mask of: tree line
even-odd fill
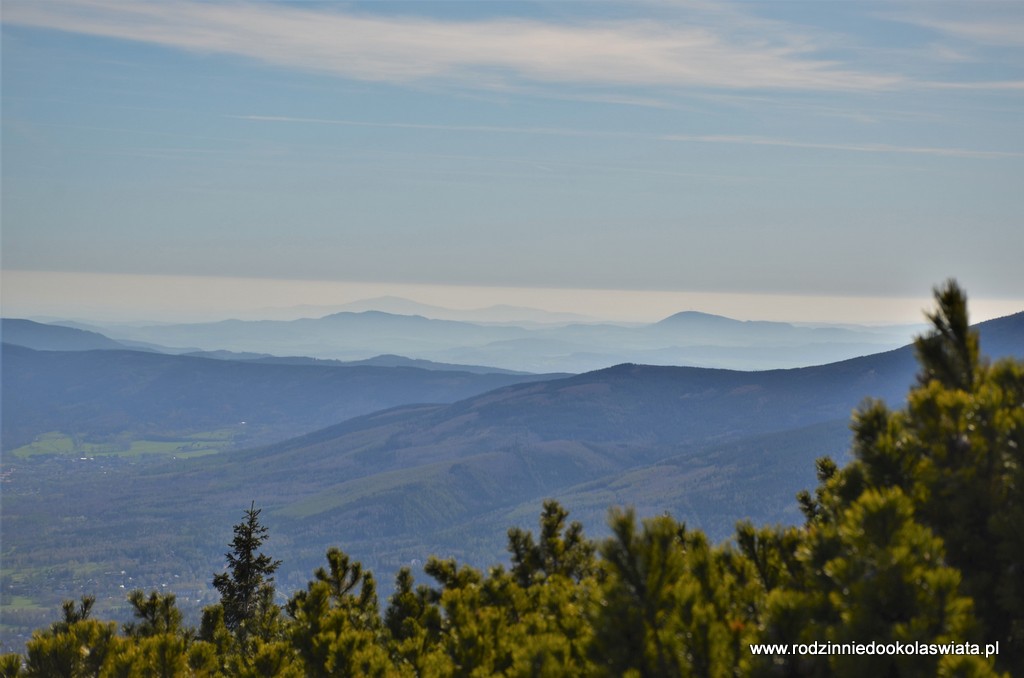
[[[545,502],[536,533],[515,527],[508,532],[509,564],[484,571],[447,559],[430,558],[424,569],[432,584],[417,583],[408,567],[398,572],[394,593],[381,608],[373,574],[336,547],[306,586],[280,606],[275,601],[274,574],[280,562],[261,552],[267,533],[254,503],[234,530],[227,570],[212,579],[221,603],[205,608],[199,628],[185,627],[173,594],[130,592],[134,621],[120,626],[91,618],[92,598],[64,602],[63,619],[35,632],[23,655],[0,656],[2,676],[863,676],[975,676],[1024,675],[1024,363],[1008,358],[992,364],[980,356],[977,334],[969,328],[965,293],[952,280],[937,289],[931,331],[914,341],[921,370],[904,407],[895,411],[880,401],[865,401],[852,417],[852,463],[841,469],[828,457],[817,460],[818,487],[797,497],[805,519],[801,526],[758,526],[741,521],[732,540],[714,546],[703,533],[667,515],[640,519],[630,509],[611,509],[609,539],[593,541],[556,501]],[[754,653],[754,643],[835,648],[847,644],[909,645],[921,650],[910,654]],[[987,657],[971,650],[997,644],[1000,651]],[[927,650],[941,645],[956,649],[944,654]]]

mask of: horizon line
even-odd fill
[[[15,311],[18,316],[87,317],[124,321],[208,320],[243,316],[249,319],[271,319],[275,308],[287,316],[289,310],[305,307],[339,307],[383,296],[399,297],[418,304],[439,307],[455,312],[479,311],[493,306],[510,305],[549,313],[583,315],[612,322],[656,322],[679,312],[696,311],[738,319],[806,323],[881,325],[921,323],[932,302],[931,287],[919,295],[883,295],[851,292],[823,294],[803,291],[670,290],[541,286],[362,281],[125,273],[46,271],[0,269],[3,283],[0,302],[5,318]],[[1024,311],[1024,298],[969,295],[974,323]]]

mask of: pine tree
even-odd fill
[[[380,618],[375,582],[372,574],[338,548],[332,546],[327,553],[328,569],[318,567],[306,590],[297,592],[288,602],[287,611],[293,622],[291,626],[291,643],[303,663],[305,675],[312,678],[338,676],[376,676],[395,675],[384,637],[385,627]]]
[[[414,669],[418,675],[424,675],[432,658],[428,655],[439,645],[443,621],[439,605],[440,593],[425,585],[415,586],[411,569],[403,566],[396,577],[395,590],[389,601],[384,617],[384,622],[392,646],[391,653],[396,662],[406,664]]]
[[[937,310],[927,315],[934,328],[915,342],[921,370],[904,409],[893,411],[877,400],[865,403],[854,416],[852,450],[855,461],[839,472],[832,464],[819,464],[820,486],[813,499],[807,492],[800,497],[812,536],[826,534],[849,522],[848,512],[869,494],[898,489],[912,508],[914,528],[907,528],[907,536],[924,527],[940,540],[942,559],[936,567],[952,566],[960,582],[946,594],[970,596],[978,625],[976,638],[1002,644],[996,667],[1024,673],[1024,586],[1020,585],[1024,550],[1024,402],[1024,364],[1010,359],[990,365],[980,357],[978,334],[969,327],[966,296],[953,280],[935,290]],[[823,582],[809,582],[807,588],[818,590]],[[837,550],[828,557],[842,557]]]
[[[979,363],[979,341],[977,333],[969,327],[966,295],[954,280],[950,279],[944,285],[933,290],[938,309],[925,315],[932,325],[931,332],[915,339],[915,348],[922,370],[918,379],[920,384],[926,385],[932,380],[937,380],[947,387],[968,390],[973,386]]]
[[[142,638],[165,634],[173,635],[181,633],[182,616],[176,605],[176,596],[172,594],[162,595],[156,591],[152,591],[148,599],[142,590],[136,589],[129,593],[128,600],[133,609],[133,616],[139,621],[124,624],[123,629],[126,636]]]
[[[595,571],[595,545],[584,537],[582,524],[576,521],[566,525],[567,511],[556,500],[545,500],[540,521],[540,537],[536,544],[531,532],[514,527],[508,531],[508,547],[512,561],[512,572],[520,585],[525,587],[535,582],[554,575],[560,575],[578,581]]]
[[[116,626],[113,622],[102,622],[91,619],[90,614],[95,598],[91,596],[83,596],[79,607],[72,601],[65,601],[62,608],[63,619],[52,624],[49,629],[36,631],[26,646],[27,655],[23,675],[31,677],[49,678],[53,676],[86,677],[99,676],[102,668],[112,653],[117,643]]]
[[[221,593],[221,602],[224,612],[224,624],[235,636],[242,647],[243,655],[248,653],[249,639],[253,636],[265,639],[279,611],[273,601],[275,589],[273,575],[281,563],[260,552],[260,548],[267,539],[268,529],[259,522],[260,509],[255,509],[254,501],[249,510],[245,511],[244,520],[234,526],[234,538],[231,545],[232,550],[226,554],[229,571],[214,575],[213,586]]]

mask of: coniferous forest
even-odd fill
[[[931,331],[916,340],[919,374],[903,408],[895,411],[879,401],[865,401],[852,417],[852,463],[842,468],[826,457],[817,461],[818,486],[798,496],[805,522],[791,527],[738,524],[731,539],[715,546],[702,532],[671,516],[639,517],[631,509],[610,509],[608,539],[593,542],[557,501],[546,502],[536,531],[508,530],[509,564],[482,571],[450,559],[431,559],[424,568],[428,581],[416,581],[410,569],[400,570],[391,597],[379,600],[374,575],[339,548],[331,548],[307,585],[280,604],[273,577],[285,554],[262,551],[268,534],[255,503],[243,511],[226,555],[228,568],[211,579],[221,602],[204,610],[199,628],[185,626],[173,593],[136,590],[128,594],[135,621],[122,625],[93,618],[91,597],[64,603],[63,617],[35,633],[22,653],[2,656],[0,670],[4,676],[956,676],[1024,675],[1024,363],[1009,358],[992,363],[980,355],[977,335],[969,328],[966,297],[954,282],[937,289]]]

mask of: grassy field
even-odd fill
[[[11,610],[47,610],[47,608],[36,603],[33,599],[26,596],[12,596],[9,600],[5,600],[4,608]]]
[[[84,457],[105,456],[134,456],[155,454],[186,458],[202,456],[217,453],[232,446],[236,433],[235,429],[229,428],[193,434],[179,438],[124,440],[112,442],[88,442],[60,432],[50,432],[40,435],[30,444],[11,450],[10,456],[22,459],[39,455],[59,455]]]

